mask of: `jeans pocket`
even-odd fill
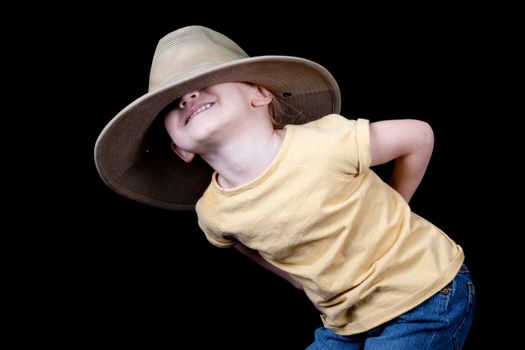
[[[451,281],[449,284],[419,305],[399,317],[409,322],[428,322],[447,323],[447,313],[452,295],[452,292],[455,284]]]
[[[452,295],[455,289],[455,285],[456,283],[455,279],[454,279],[437,293],[436,293],[435,297],[437,301],[438,309],[435,311],[437,311],[444,314],[447,313]]]

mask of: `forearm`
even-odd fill
[[[396,190],[408,202],[409,202],[419,185],[426,171],[432,151],[432,145],[428,145],[416,153],[410,154],[397,158],[395,162],[392,175],[389,182],[390,186]]]
[[[371,166],[382,164],[394,160],[394,169],[389,184],[402,195],[405,200],[409,202],[420,183],[425,173],[432,153],[434,142],[434,136],[431,126],[425,122],[414,120],[391,120],[371,124],[370,128],[371,150]]]
[[[279,276],[285,279],[297,288],[302,290],[302,286],[296,281],[286,272],[282,270],[271,264],[262,257],[258,252],[247,247],[240,243],[239,243],[234,246],[238,250],[244,255],[248,257],[260,265]]]
[[[283,278],[293,285],[296,288],[301,290],[303,289],[302,285],[292,278],[290,274],[276,267],[268,262],[257,253],[259,257],[257,262],[262,266],[264,267],[270,271]]]

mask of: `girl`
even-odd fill
[[[147,204],[170,209],[196,209],[200,226],[210,242],[219,247],[234,247],[304,291],[320,312],[324,327],[317,330],[311,349],[461,349],[471,324],[474,306],[474,290],[461,247],[437,227],[411,211],[408,203],[425,173],[433,149],[433,133],[429,124],[416,120],[395,120],[370,123],[365,119],[350,120],[340,116],[340,93],[336,82],[328,71],[316,63],[300,58],[284,56],[249,57],[238,45],[222,34],[201,26],[190,26],[172,32],[159,41],[151,67],[149,92],[126,107],[103,130],[95,146],[95,161],[100,175],[107,185],[124,196]],[[395,164],[390,182],[385,184],[370,167],[394,160]]]

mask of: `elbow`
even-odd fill
[[[432,152],[434,145],[434,133],[432,128],[430,124],[426,122],[422,121],[418,121],[418,127],[420,136],[420,140],[421,148],[426,150],[430,153]]]

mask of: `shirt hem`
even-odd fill
[[[330,329],[340,335],[349,335],[361,333],[373,328],[393,319],[410,310],[426,300],[436,293],[453,280],[460,269],[464,261],[464,254],[462,249],[454,258],[451,262],[450,267],[446,273],[444,274],[428,288],[418,293],[407,301],[405,301],[385,310],[382,314],[367,318],[365,321],[360,321],[359,323],[351,324],[338,328],[328,324],[325,319],[325,315],[321,315],[321,319],[325,327]]]

